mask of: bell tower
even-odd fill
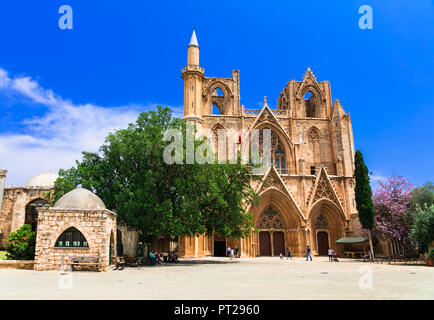
[[[204,77],[204,69],[199,66],[199,46],[194,28],[193,31],[190,42],[188,46],[188,52],[187,65],[182,70],[182,77],[184,81],[184,120],[194,121],[202,124],[203,120],[201,116],[202,90],[202,84]]]

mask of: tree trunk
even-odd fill
[[[372,258],[370,256],[370,259],[374,259],[374,253],[372,241],[371,231],[372,230],[368,229],[369,241],[371,254]]]

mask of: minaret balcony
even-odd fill
[[[189,65],[185,66],[182,70],[183,75],[184,73],[192,71],[201,72],[199,73],[204,74],[204,68],[203,68],[198,65]]]

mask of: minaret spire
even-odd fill
[[[188,47],[193,46],[199,47],[199,46],[196,35],[195,31],[195,27],[193,24],[193,31],[189,45],[190,46]]]

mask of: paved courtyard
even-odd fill
[[[314,258],[312,262],[307,262],[302,258],[295,258],[289,261],[276,258],[241,258],[233,262],[226,258],[211,258],[185,260],[178,264],[152,267],[126,268],[121,271],[111,270],[107,272],[74,272],[70,275],[61,275],[56,271],[0,270],[0,299],[190,299],[194,300],[205,299],[387,299],[434,299],[434,268],[416,265],[370,264],[342,258],[339,263],[329,263],[327,257]]]

